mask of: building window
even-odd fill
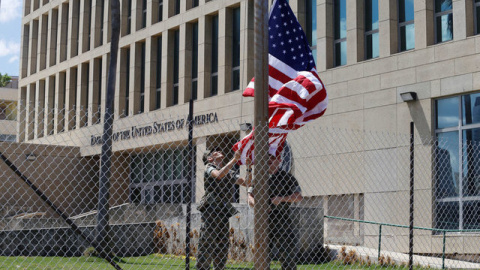
[[[216,15],[212,17],[211,24],[211,29],[212,33],[211,38],[212,38],[211,43],[211,86],[210,96],[214,96],[218,94],[218,15]]]
[[[475,33],[478,34],[480,33],[480,0],[475,0],[474,4],[475,20]]]
[[[313,57],[314,57],[315,63],[317,62],[316,52],[317,42],[317,15],[316,17],[317,11],[317,5],[316,0],[305,0],[306,22],[306,34],[308,42],[309,42]]]
[[[147,15],[147,0],[142,0],[142,28],[145,28],[146,27]]]
[[[91,64],[88,63],[84,64],[84,67],[81,72],[85,72],[84,76],[86,77],[84,81],[82,82],[85,86],[86,83],[85,92],[85,100],[81,102],[85,105],[80,109],[83,110],[84,108],[84,118],[82,119],[83,123],[83,126],[87,127],[89,123],[88,118],[89,120],[89,114],[91,109],[89,101],[90,89],[90,65]]]
[[[175,0],[175,15],[180,14],[180,0]]]
[[[365,59],[370,59],[375,58],[379,56],[379,42],[378,7],[378,0],[365,0]]]
[[[87,18],[88,22],[87,23],[87,30],[88,34],[86,44],[86,50],[82,50],[85,51],[86,51],[90,50],[91,32],[92,11],[92,4],[91,0],[89,0],[85,2],[87,6],[85,7],[88,13]]]
[[[398,0],[399,32],[399,51],[405,51],[409,50],[414,49],[415,45],[415,39],[414,16],[414,0]]]
[[[157,9],[158,15],[158,22],[162,21],[163,19],[163,0],[158,0],[158,11]]]
[[[130,34],[131,32],[131,27],[132,11],[132,0],[127,0],[127,30],[127,34]]]
[[[171,105],[175,105],[178,104],[179,92],[179,55],[180,51],[179,36],[179,30],[175,30],[174,33],[174,56],[173,83],[173,104]]]
[[[435,227],[441,229],[480,229],[480,161],[478,157],[480,153],[480,93],[466,95],[436,100],[436,137],[438,141],[435,163],[436,172],[435,177]]]
[[[175,149],[161,150],[156,152],[136,154],[131,156],[130,171],[130,201],[133,203],[151,204],[160,203],[187,203],[188,201],[189,182],[187,178],[190,170],[188,160],[188,151],[183,146]]]
[[[98,88],[97,99],[97,105],[96,120],[96,124],[99,124],[101,121],[101,114],[102,94],[102,79],[103,67],[103,63],[102,58],[99,58],[98,61],[98,83],[97,90]]]
[[[139,113],[143,113],[145,110],[145,61],[146,63],[145,54],[145,43],[141,43],[140,48],[141,52],[140,67],[140,109]]]
[[[192,90],[191,97],[194,101],[198,98],[198,23],[194,23],[192,26],[192,79],[191,92]]]
[[[234,8],[233,11],[233,23],[232,21],[233,29],[233,33],[232,40],[233,38],[232,47],[232,87],[231,91],[240,89],[240,8]]]
[[[105,0],[101,0],[100,3],[101,6],[100,11],[100,36],[99,45],[103,45],[104,29],[104,22],[105,4]]]
[[[156,109],[160,109],[161,105],[161,86],[162,60],[162,38],[160,35],[157,39],[157,47],[156,68],[156,90],[155,103],[155,107]]]
[[[335,0],[334,3],[334,62],[334,66],[341,66],[347,64],[347,42],[346,11],[346,0]]]
[[[191,0],[192,4],[192,8],[195,7],[197,7],[199,4],[199,0]]]
[[[453,39],[453,19],[452,4],[452,0],[435,0],[435,31],[436,43],[439,43],[451,40]]]
[[[128,116],[129,114],[129,98],[130,74],[130,48],[127,48],[126,51],[126,78],[125,97],[125,107],[124,105],[125,111],[123,112],[123,116]]]

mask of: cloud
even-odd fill
[[[20,52],[20,43],[18,42],[8,41],[8,43],[4,40],[0,40],[0,57],[8,56],[13,57],[18,57],[18,56]]]
[[[0,13],[0,23],[3,22],[8,22],[15,19],[20,18],[21,18],[22,2],[22,0],[1,0]]]
[[[8,62],[10,63],[17,62],[19,60],[19,56],[14,56],[10,58]]]

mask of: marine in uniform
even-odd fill
[[[204,155],[203,160],[206,165],[204,177],[204,185],[205,193],[197,209],[201,212],[201,222],[200,235],[198,247],[196,268],[200,270],[209,269],[212,262],[214,269],[225,269],[228,256],[229,242],[229,218],[238,213],[231,202],[234,191],[234,184],[246,186],[250,184],[251,180],[251,162],[247,159],[247,175],[246,180],[231,170],[240,158],[241,152],[237,150],[233,159],[223,166],[224,155],[220,150],[214,149]]]

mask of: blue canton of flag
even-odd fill
[[[295,70],[300,71],[309,71],[315,68],[315,63],[306,35],[286,0],[276,0],[270,15],[269,24],[269,54],[280,60]]]

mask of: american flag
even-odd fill
[[[306,123],[323,115],[327,107],[328,99],[325,88],[316,71],[314,59],[305,34],[303,30],[286,0],[276,0],[273,5],[269,20],[269,150],[269,154],[276,155],[281,153],[288,132],[298,129]],[[233,147],[233,151],[242,150],[242,157],[239,163],[244,164],[247,156],[253,159],[253,131]],[[254,78],[243,92],[243,96],[254,96]]]

